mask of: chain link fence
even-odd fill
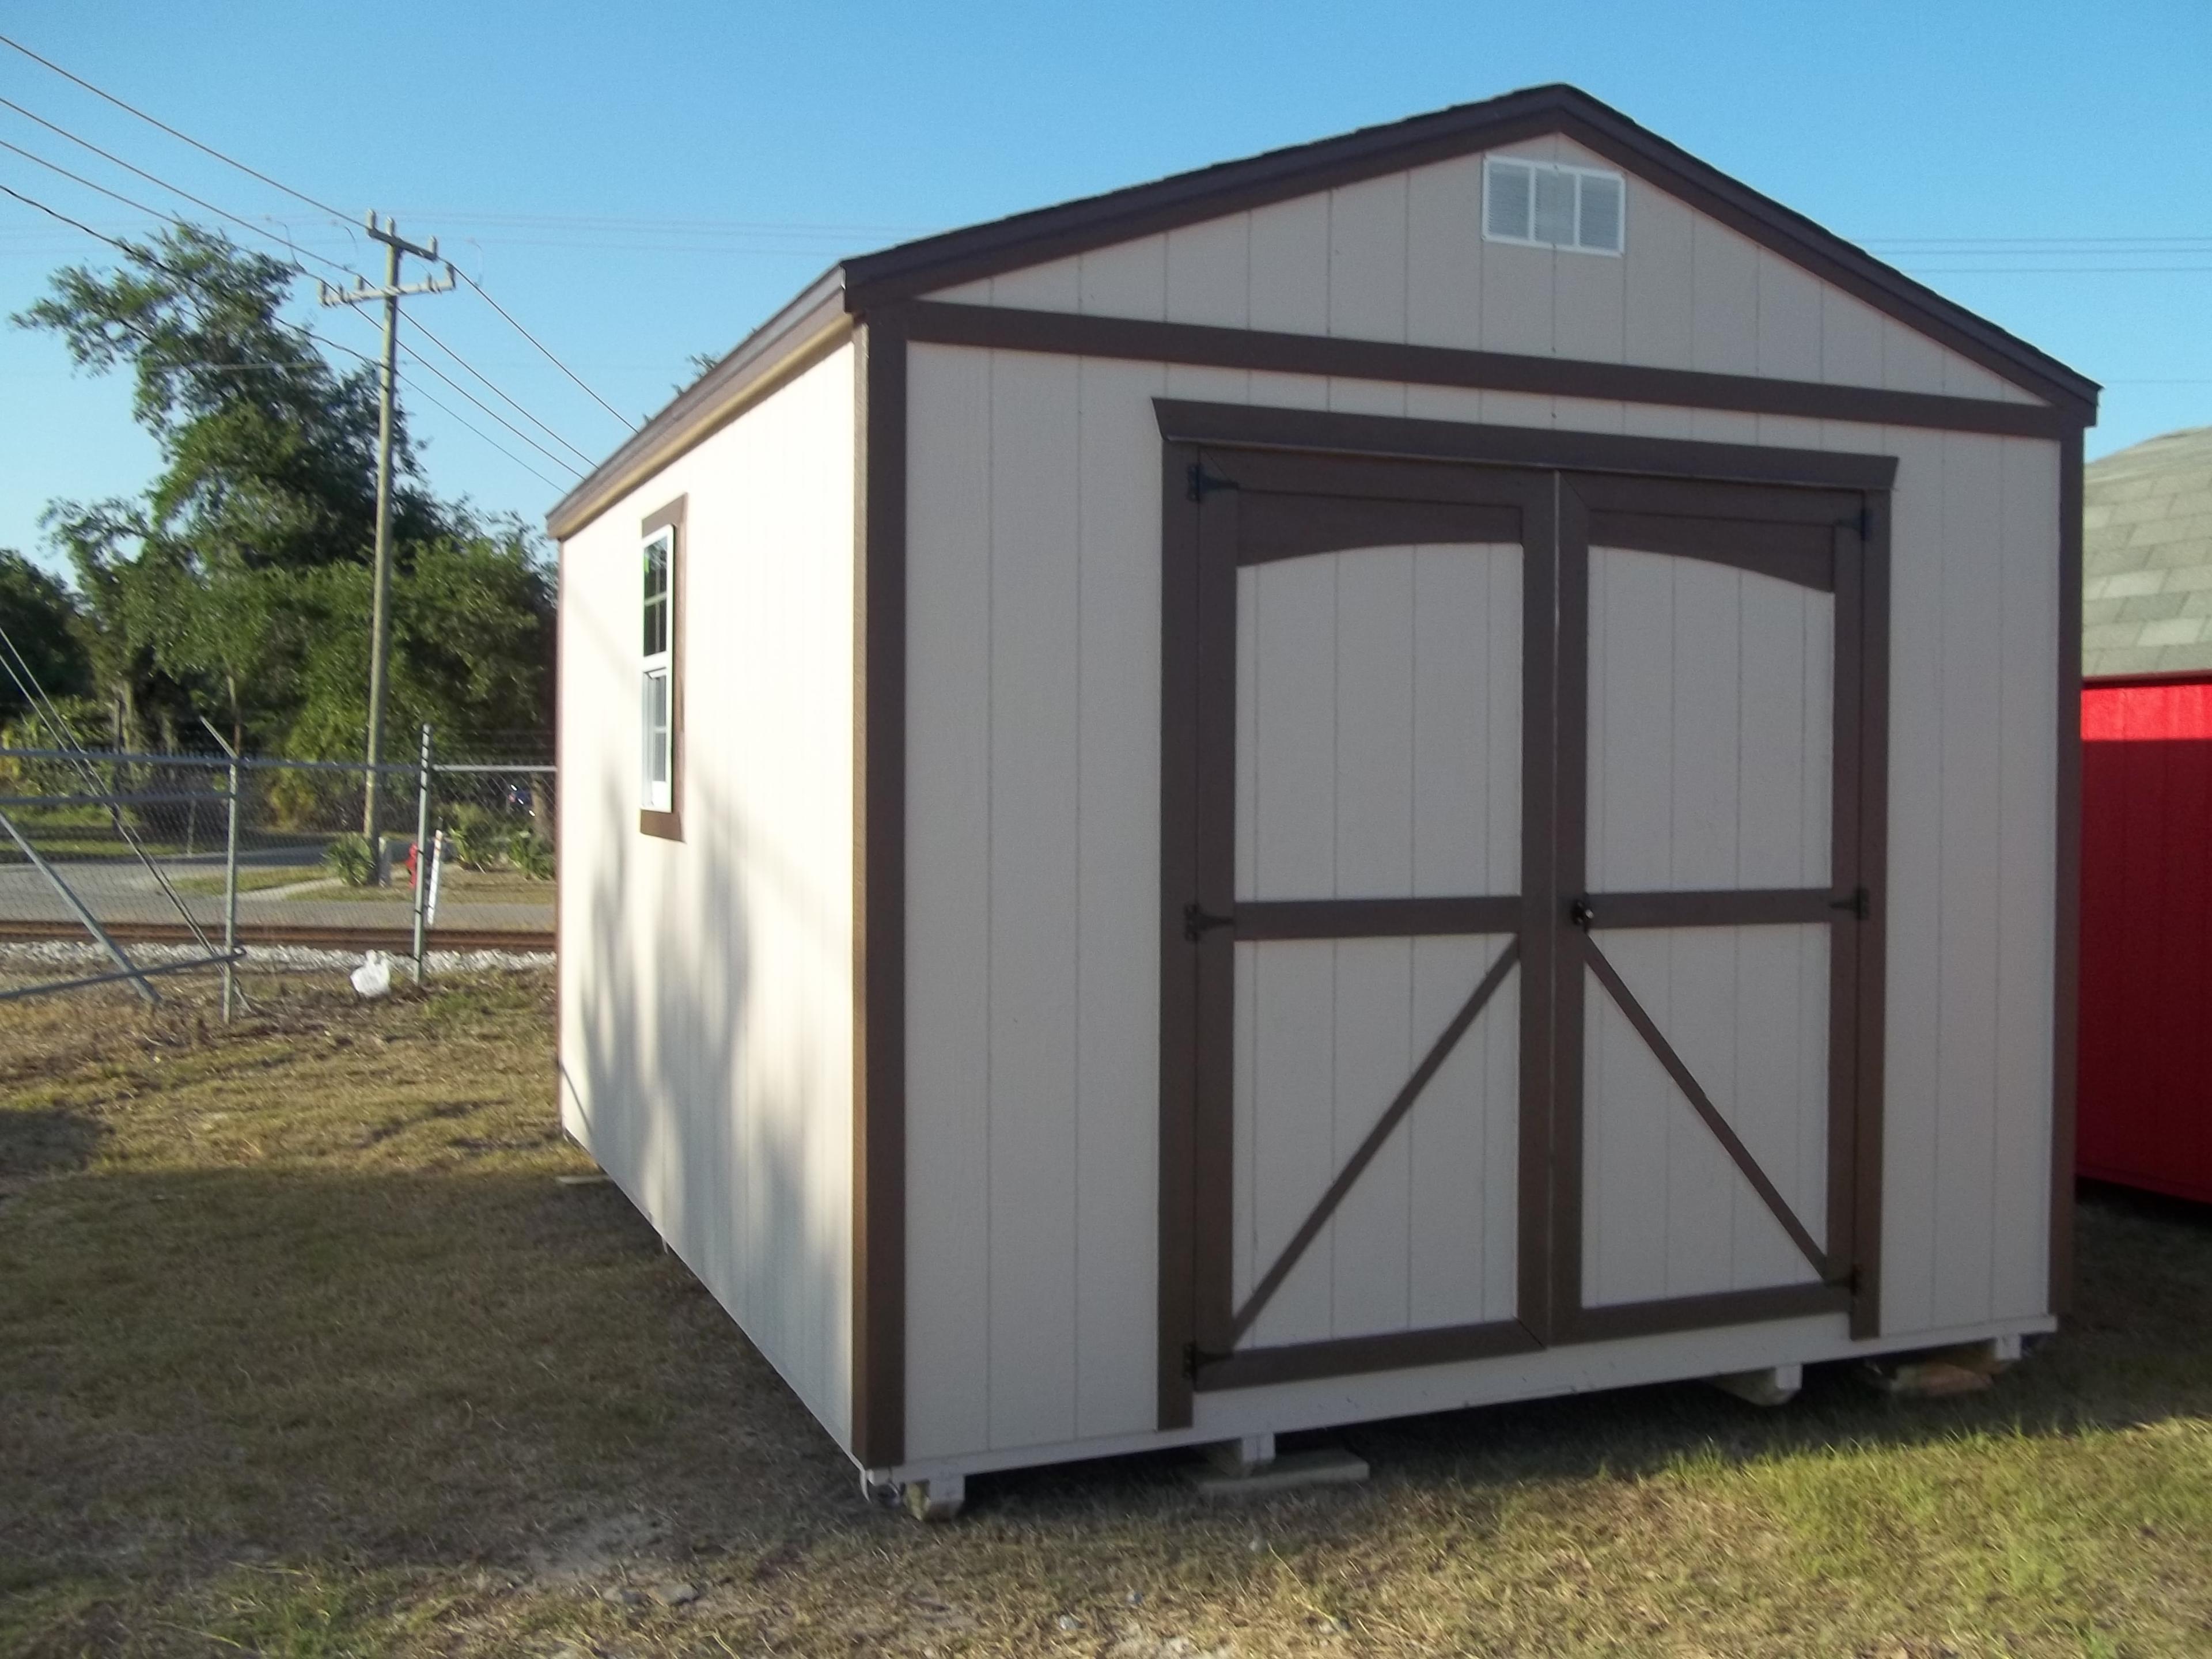
[[[556,771],[538,761],[437,755],[388,762],[376,769],[380,849],[362,836],[367,766],[201,753],[141,754],[0,747],[0,944],[92,943],[104,932],[125,951],[152,959],[177,947],[222,949],[228,935],[246,949],[300,945],[415,956],[425,949],[546,951],[552,946]],[[231,826],[233,779],[236,788],[236,828]]]

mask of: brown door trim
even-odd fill
[[[1873,1319],[1880,1211],[1880,1023],[1888,484],[1894,459],[1766,452],[1755,470],[1732,447],[1161,401],[1164,514],[1160,1398],[1162,1426],[1187,1425],[1194,1392],[1518,1351],[1533,1346],[1852,1310],[1855,1331]],[[1809,1261],[1845,1282],[1771,1287],[1591,1309],[1582,1306],[1582,1051],[1586,957],[1633,1019],[1644,1011],[1568,918],[1566,899],[1585,889],[1589,558],[1593,533],[1771,574],[1836,595],[1838,665],[1832,888],[1595,894],[1600,927],[1810,923],[1832,928],[1831,1178],[1825,1245],[1774,1189],[1692,1077],[1684,1091]],[[1231,1306],[1230,1193],[1234,1158],[1230,1044],[1205,1035],[1232,1030],[1236,941],[1451,933],[1514,933],[1468,1006],[1476,1012],[1513,964],[1522,977],[1517,1317],[1475,1326],[1233,1352],[1265,1302],[1413,1102],[1435,1066],[1425,1062],[1241,1309]],[[1472,526],[1523,547],[1522,890],[1513,897],[1234,902],[1236,571],[1252,542],[1289,544],[1294,518],[1309,511],[1325,527],[1305,539],[1312,551],[1401,543],[1391,520]],[[1688,1073],[1646,1016],[1644,1036],[1680,1081]],[[1355,442],[1350,456],[1306,442],[1331,434]],[[1656,474],[1617,471],[1641,453]],[[1511,534],[1481,511],[1517,514]]]

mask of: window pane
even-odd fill
[[[670,538],[664,535],[655,537],[645,545],[644,594],[647,601],[666,593]]]
[[[1526,240],[1530,233],[1530,174],[1528,167],[1494,161],[1487,167],[1487,229],[1491,235]]]
[[[1580,178],[1580,219],[1577,241],[1582,247],[1618,252],[1621,247],[1621,220],[1622,182],[1617,179],[1582,174]]]
[[[668,635],[667,599],[664,597],[647,600],[644,614],[643,652],[647,657],[660,654],[668,650]]]
[[[670,677],[665,669],[647,673],[642,680],[643,769],[647,805],[649,809],[666,810],[672,769]]]
[[[1534,175],[1534,240],[1543,242],[1571,245],[1574,242],[1575,180],[1572,175],[1547,169]]]

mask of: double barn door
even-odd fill
[[[1870,1042],[1880,827],[1867,831],[1869,696],[1881,659],[1867,627],[1875,501],[1852,490],[1171,446],[1164,728],[1162,1420],[1187,1420],[1190,1390],[1383,1370],[1579,1341],[1871,1306]]]

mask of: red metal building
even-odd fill
[[[2091,464],[2085,475],[2082,909],[2077,1170],[2084,1175],[2212,1203],[2212,427],[2165,434]]]

